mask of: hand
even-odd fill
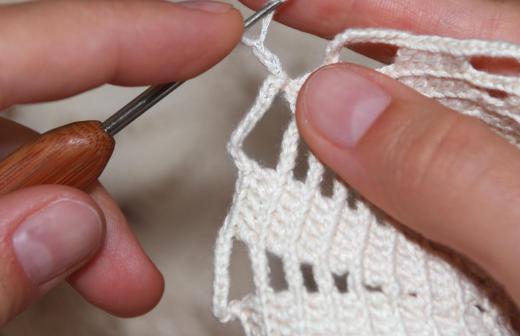
[[[0,111],[14,104],[44,101],[67,97],[107,83],[123,85],[142,85],[188,79],[206,70],[225,56],[239,40],[242,32],[241,15],[229,5],[201,1],[176,4],[163,1],[95,1],[52,1],[0,6]],[[131,316],[143,313],[155,306],[162,294],[164,284],[160,273],[144,253],[129,229],[122,213],[101,185],[95,185],[89,194],[64,186],[40,186],[22,190],[0,197],[0,313],[0,326],[65,278],[90,302],[107,311],[120,316]],[[20,143],[32,137],[32,132],[3,118],[0,124],[0,155],[4,155]]]
[[[520,152],[478,120],[461,115],[374,71],[350,64],[337,64],[320,69],[310,77],[300,92],[297,108],[297,120],[304,139],[316,155],[369,200],[403,223],[433,240],[450,247],[466,255],[478,263],[505,286],[517,304],[520,304],[520,269],[518,265],[520,254],[520,212],[518,205],[520,198]],[[418,33],[442,35],[463,38],[497,39],[520,43],[520,5],[519,1],[463,0],[418,1],[414,0],[294,0],[279,12],[278,20],[289,25],[325,37],[330,37],[349,27],[374,27],[402,29]],[[388,50],[380,48],[363,51],[370,57],[385,58]],[[256,7],[263,1],[246,0],[246,4]],[[518,70],[520,66],[511,62],[509,71]],[[497,65],[488,63],[481,66],[487,68]]]

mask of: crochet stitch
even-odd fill
[[[334,181],[332,195],[323,195],[320,189],[326,168],[312,155],[308,153],[308,169],[304,182],[294,177],[294,171],[299,153],[300,137],[293,117],[284,133],[279,160],[275,169],[263,167],[243,150],[244,141],[267,112],[276,97],[282,94],[293,114],[298,93],[308,75],[293,79],[286,74],[278,57],[264,46],[272,16],[264,20],[259,36],[244,38],[244,42],[269,72],[254,104],[233,134],[228,149],[239,173],[233,203],[216,243],[213,312],[221,321],[240,320],[247,335],[316,335],[515,335],[513,317],[515,309],[501,289],[464,258],[413,233],[386,217],[338,179]],[[520,145],[520,78],[479,71],[471,64],[474,57],[508,58],[520,61],[520,47],[508,43],[414,35],[409,33],[382,29],[350,29],[337,36],[328,46],[324,64],[339,63],[342,47],[358,43],[383,43],[398,48],[394,63],[377,70],[456,110],[481,119],[516,146]],[[254,276],[255,291],[239,300],[229,301],[230,279],[229,265],[234,241],[240,241],[247,247]],[[287,288],[278,291],[271,284],[268,254],[282,259]],[[311,277],[317,288],[309,288],[306,277]]]

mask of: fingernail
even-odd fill
[[[181,6],[191,9],[202,10],[202,11],[216,14],[223,14],[228,12],[234,7],[229,4],[216,1],[196,0],[190,1],[184,1],[176,3]]]
[[[67,199],[62,199],[49,204],[28,217],[16,230],[13,236],[13,245],[16,256],[20,264],[27,275],[36,285],[41,285],[58,276],[85,260],[95,252],[100,245],[103,235],[103,226],[102,221],[97,212],[90,206],[81,202]]]
[[[341,147],[350,148],[356,145],[359,141],[391,103],[392,97],[376,84],[343,66],[336,66],[320,70],[311,76],[304,88],[302,105],[304,117],[320,134],[331,142]]]

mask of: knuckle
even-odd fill
[[[480,122],[455,113],[445,113],[440,116],[433,114],[424,118],[418,122],[412,121],[402,126],[386,153],[387,166],[392,167],[392,178],[399,190],[409,193],[416,194],[426,190],[432,190],[440,183],[449,183],[465,172],[464,162],[467,158],[466,155],[478,150],[474,141],[480,136],[474,132],[480,132],[482,128]]]

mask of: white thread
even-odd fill
[[[313,156],[309,155],[307,176],[303,183],[292,176],[298,153],[299,135],[293,118],[283,137],[279,161],[275,169],[264,168],[244,152],[243,143],[269,108],[277,95],[283,93],[293,114],[297,95],[307,75],[294,79],[289,78],[277,56],[264,46],[272,16],[264,20],[258,36],[245,38],[244,42],[267,69],[269,73],[253,106],[233,134],[228,149],[239,171],[233,205],[219,234],[216,247],[213,311],[224,322],[239,318],[247,335],[393,335],[514,335],[510,318],[515,309],[501,290],[471,265],[453,252],[441,250],[396,223],[392,223],[340,182],[335,180],[331,197],[324,197],[319,190],[325,169]],[[520,47],[508,43],[453,39],[433,36],[418,36],[403,32],[375,29],[352,29],[339,35],[328,45],[324,65],[340,61],[340,51],[346,45],[356,43],[382,43],[398,47],[395,63],[378,70],[402,82],[460,112],[479,117],[514,144],[520,145],[520,78],[483,72],[471,67],[471,58],[477,56],[511,58],[520,61]],[[230,286],[229,264],[234,240],[242,241],[248,248],[254,274],[255,291],[240,300],[228,302]],[[267,252],[282,258],[288,289],[277,292],[270,286]],[[312,266],[318,292],[308,292],[301,269],[303,264]],[[339,292],[333,278],[346,274],[347,292]],[[355,199],[355,207],[349,206],[349,200]],[[502,94],[497,97],[492,94],[493,89]]]

